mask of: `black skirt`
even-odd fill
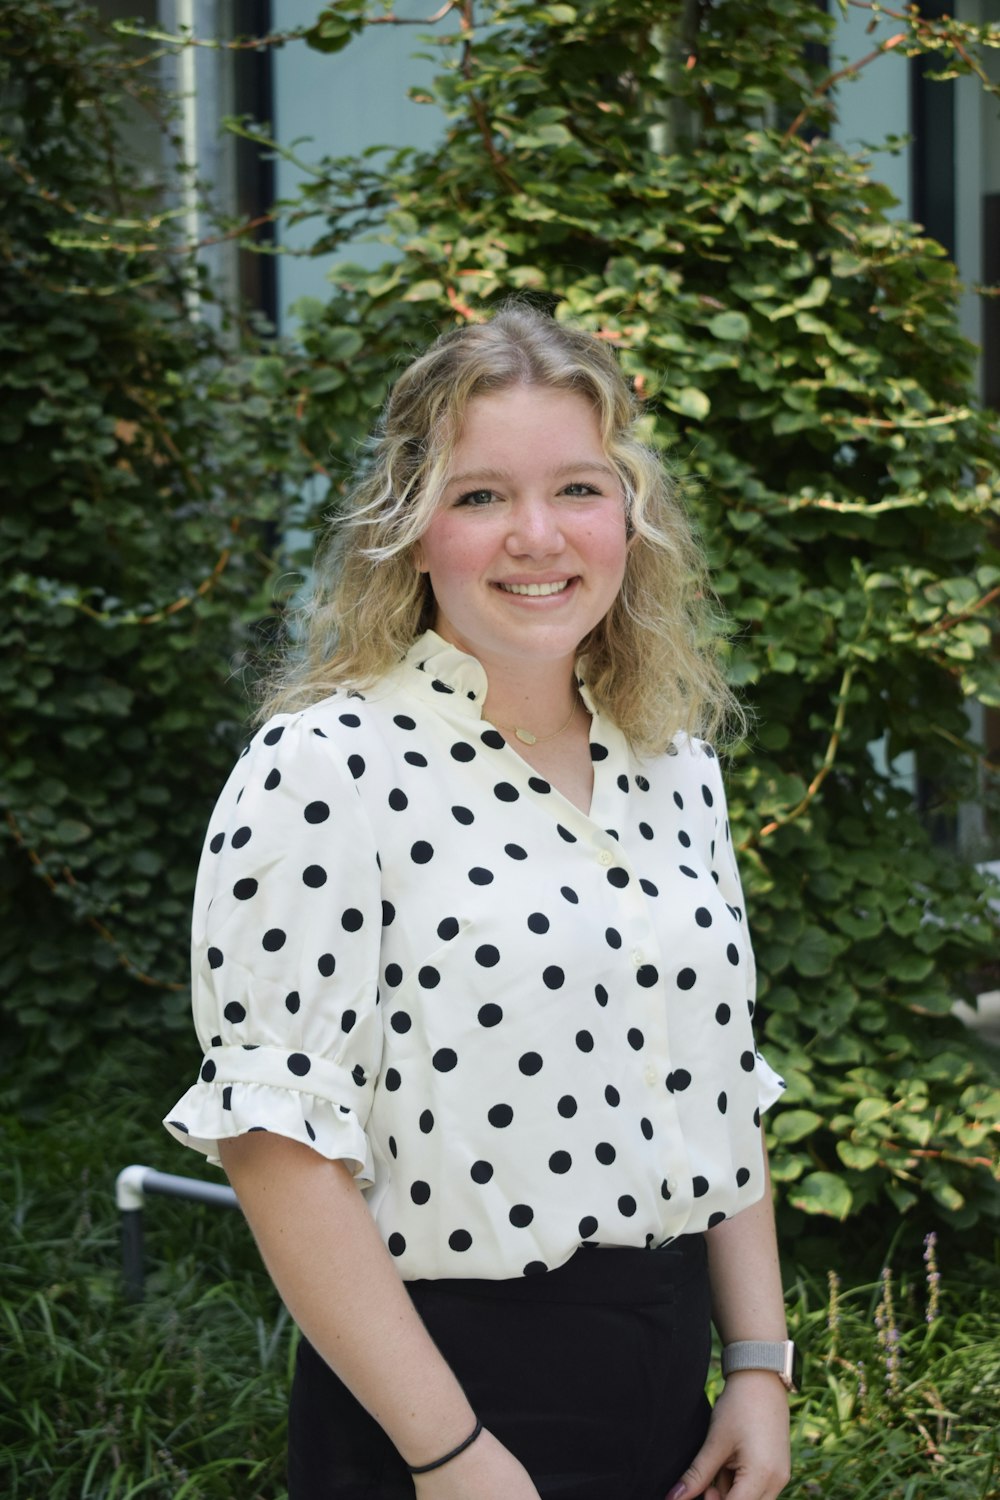
[[[557,1271],[509,1280],[431,1280],[406,1283],[413,1303],[486,1427],[511,1450],[529,1472],[543,1500],[662,1500],[702,1445],[710,1411],[704,1390],[710,1351],[710,1299],[704,1238],[693,1234],[661,1250],[583,1249]],[[398,1453],[378,1425],[303,1338],[299,1347],[289,1416],[289,1500],[413,1500],[413,1482]]]

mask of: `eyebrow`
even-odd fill
[[[550,472],[552,478],[557,478],[570,473],[589,472],[600,472],[616,480],[618,476],[615,470],[603,461],[586,459],[562,464]],[[472,481],[507,481],[512,477],[509,471],[492,468],[484,468],[447,476],[445,486]]]

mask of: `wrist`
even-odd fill
[[[798,1391],[801,1386],[801,1359],[793,1341],[785,1339],[776,1341],[760,1340],[739,1340],[726,1344],[722,1351],[722,1373],[726,1380],[740,1373],[764,1373],[776,1376],[788,1392]]]
[[[481,1420],[477,1418],[471,1432],[458,1443],[433,1460],[416,1464],[410,1464],[403,1459],[411,1475],[417,1476],[429,1473],[442,1468],[467,1450],[479,1437],[483,1430],[483,1425]]]

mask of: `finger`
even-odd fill
[[[714,1439],[711,1429],[703,1446],[666,1497],[666,1500],[691,1500],[698,1495],[707,1500],[720,1500],[716,1482],[729,1456],[722,1441]]]

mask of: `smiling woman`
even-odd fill
[[[612,355],[597,339],[518,306],[438,340],[397,382],[315,606],[307,660],[293,668],[219,799],[202,856],[194,914],[194,1011],[205,1054],[199,1078],[166,1121],[175,1137],[225,1165],[275,1282],[302,1330],[290,1415],[290,1500],[661,1500],[688,1495],[774,1500],[787,1475],[787,1345],[760,1116],[782,1087],[753,1044],[754,966],[716,754],[696,733],[726,709],[726,692],[695,634],[700,567],[681,511],[658,462],[633,436],[634,405]],[[704,1393],[712,1312],[727,1344],[726,1390],[711,1414]]]

